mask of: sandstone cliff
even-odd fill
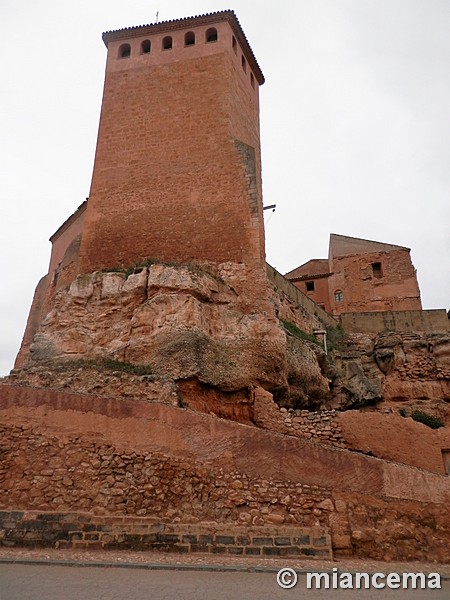
[[[399,409],[405,416],[409,416],[414,409],[425,410],[449,423],[450,414],[450,333],[420,333],[415,334],[397,333],[363,334],[352,334],[342,338],[336,348],[331,352],[328,373],[331,380],[332,407],[341,409],[372,407],[380,410],[398,413]]]
[[[18,382],[117,396],[129,396],[172,404],[176,403],[244,422],[254,421],[250,390],[256,387],[269,391],[279,406],[296,409],[351,409],[401,411],[406,417],[415,409],[423,409],[448,423],[450,392],[450,334],[420,334],[394,333],[345,335],[339,328],[328,327],[329,356],[310,332],[321,325],[320,321],[263,278],[262,274],[242,265],[228,263],[204,266],[153,264],[130,271],[96,272],[78,277],[68,286],[56,289],[47,304],[50,308],[38,327],[22,369],[12,376]],[[251,293],[253,280],[255,289],[266,293]]]
[[[229,414],[220,404],[247,404],[250,387],[259,386],[270,391],[282,403],[317,408],[326,400],[329,388],[328,381],[322,374],[317,358],[321,352],[315,344],[307,343],[289,334],[277,316],[277,300],[266,282],[256,288],[267,292],[253,299],[247,292],[255,273],[248,273],[245,266],[228,263],[207,269],[197,267],[155,264],[139,268],[135,273],[117,272],[97,272],[77,277],[70,285],[56,291],[51,302],[51,309],[44,317],[35,335],[21,373],[21,379],[37,385],[54,385],[100,393],[123,394],[114,378],[99,376],[95,383],[83,367],[98,365],[101,374],[105,359],[142,367],[141,377],[125,384],[140,397],[147,395],[155,400],[159,392],[163,400],[177,396],[180,402],[236,417],[240,414]],[[252,418],[243,407],[240,417]]]

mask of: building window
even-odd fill
[[[206,31],[206,42],[214,42],[218,40],[218,33],[216,28],[211,28]]]
[[[307,281],[306,284],[306,291],[309,292],[313,292],[315,288],[314,283],[314,281]]]
[[[119,55],[118,53],[119,58],[129,58],[131,54],[131,46],[128,44],[122,44],[119,49]]]
[[[377,278],[381,278],[383,275],[382,271],[382,267],[381,262],[374,262],[376,263],[372,263],[372,271],[373,277]]]
[[[243,71],[246,72],[246,62],[244,57],[242,54],[241,59],[241,63]]]
[[[146,40],[142,42],[141,47],[141,54],[146,54],[151,52],[151,44],[150,40]]]
[[[54,272],[53,281],[53,285],[56,285],[58,281],[61,269],[61,264],[63,263],[59,262]]]
[[[237,53],[237,44],[236,40],[234,36],[232,36],[232,47],[235,53],[236,55]]]
[[[163,50],[167,50],[172,49],[172,38],[171,36],[167,36],[163,38],[162,46]]]
[[[335,297],[335,302],[338,303],[343,302],[344,298],[344,295],[342,291],[341,290],[337,290],[334,295]]]
[[[446,474],[450,476],[450,450],[441,450],[444,463],[444,467],[446,472]]]
[[[195,33],[193,32],[187,32],[185,35],[185,46],[195,45]]]
[[[250,74],[250,79],[252,87],[255,88],[255,81],[253,73]]]

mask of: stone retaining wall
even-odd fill
[[[312,411],[281,408],[273,401],[273,395],[259,387],[253,390],[254,406],[254,419],[258,426],[268,430],[290,435],[316,442],[340,448],[349,448],[342,436],[342,429],[338,419],[339,412],[334,410]]]
[[[420,332],[448,332],[450,329],[450,321],[447,316],[445,309],[435,309],[431,310],[422,310],[388,311],[372,312],[346,313],[340,315],[340,322],[347,333],[373,333],[394,331],[397,332],[409,332],[413,333]]]
[[[266,271],[268,280],[274,287],[280,304],[279,309],[284,314],[280,314],[281,318],[293,321],[303,330],[307,332],[312,332],[314,328],[332,327],[333,328],[337,326],[337,321],[329,314],[304,294],[286,278],[270,265],[266,263]]]
[[[0,545],[11,547],[15,546],[98,549],[110,550],[115,549],[148,550],[170,551],[180,553],[192,553],[196,552],[235,555],[260,556],[296,556],[328,558],[332,557],[330,533],[324,528],[281,528],[265,527],[249,528],[212,525],[166,524],[154,518],[118,517],[113,515],[101,516],[88,513],[63,512],[13,511],[2,511],[0,515]]]
[[[284,435],[184,409],[136,401],[84,396],[57,391],[53,396],[46,390],[20,389],[3,385],[0,389],[0,417],[3,429],[0,433],[0,511],[25,513],[16,520],[28,520],[29,512],[60,514],[87,513],[124,525],[124,519],[147,519],[146,523],[165,523],[164,535],[179,536],[170,539],[186,551],[199,544],[199,535],[228,535],[230,544],[221,543],[215,538],[209,543],[211,547],[236,548],[246,548],[236,540],[241,529],[249,532],[261,527],[276,530],[270,542],[258,545],[267,556],[278,548],[295,546],[292,538],[302,528],[330,530],[334,553],[390,560],[450,560],[450,486],[446,477],[288,435]],[[52,526],[39,525],[41,533],[22,527],[35,542],[46,531],[46,543],[68,542],[67,538],[54,539],[52,531],[61,531],[57,521]],[[138,537],[159,532],[130,529],[122,534],[138,536],[133,543],[162,543],[161,538],[153,540]],[[80,544],[103,542],[95,535],[108,532],[94,529],[81,531]],[[4,539],[17,529],[9,514],[2,534]],[[273,538],[289,537],[278,533],[281,527],[293,532],[283,546]],[[131,544],[132,537],[115,540]]]
[[[281,481],[273,477],[257,477],[234,470],[224,457],[224,469],[196,461],[188,454],[178,457],[154,449],[146,452],[122,450],[112,445],[71,435],[62,437],[48,434],[35,426],[0,427],[0,450],[2,457],[0,468],[0,510],[18,507],[44,511],[65,509],[115,515],[153,517],[163,521],[195,523],[205,521],[242,523],[248,526],[274,526],[289,523],[296,527],[326,522],[326,514],[321,508],[324,501],[330,498],[330,492],[324,488]]]

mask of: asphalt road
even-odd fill
[[[0,564],[0,600],[183,600],[269,600],[304,598],[315,600],[363,599],[368,600],[448,600],[450,596],[450,581],[442,581],[442,590],[307,590],[305,575],[300,574],[297,586],[292,589],[281,589],[276,582],[276,573],[258,572],[234,572],[161,570],[108,567],[85,567],[49,565]]]

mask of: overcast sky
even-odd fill
[[[450,0],[237,0],[225,3],[217,0],[184,2],[173,0],[0,0],[0,37],[3,46],[0,91],[0,211],[2,272],[0,282],[0,375],[10,371],[20,344],[36,283],[47,271],[50,254],[49,237],[89,194],[103,86],[106,49],[100,37],[103,31],[154,22],[158,10],[160,21],[231,8],[236,12],[267,80],[261,90],[261,125],[264,204],[277,203],[276,213],[266,216],[266,246],[268,262],[284,273],[312,258],[326,257],[330,232],[408,246],[417,269],[424,308],[450,308]]]

